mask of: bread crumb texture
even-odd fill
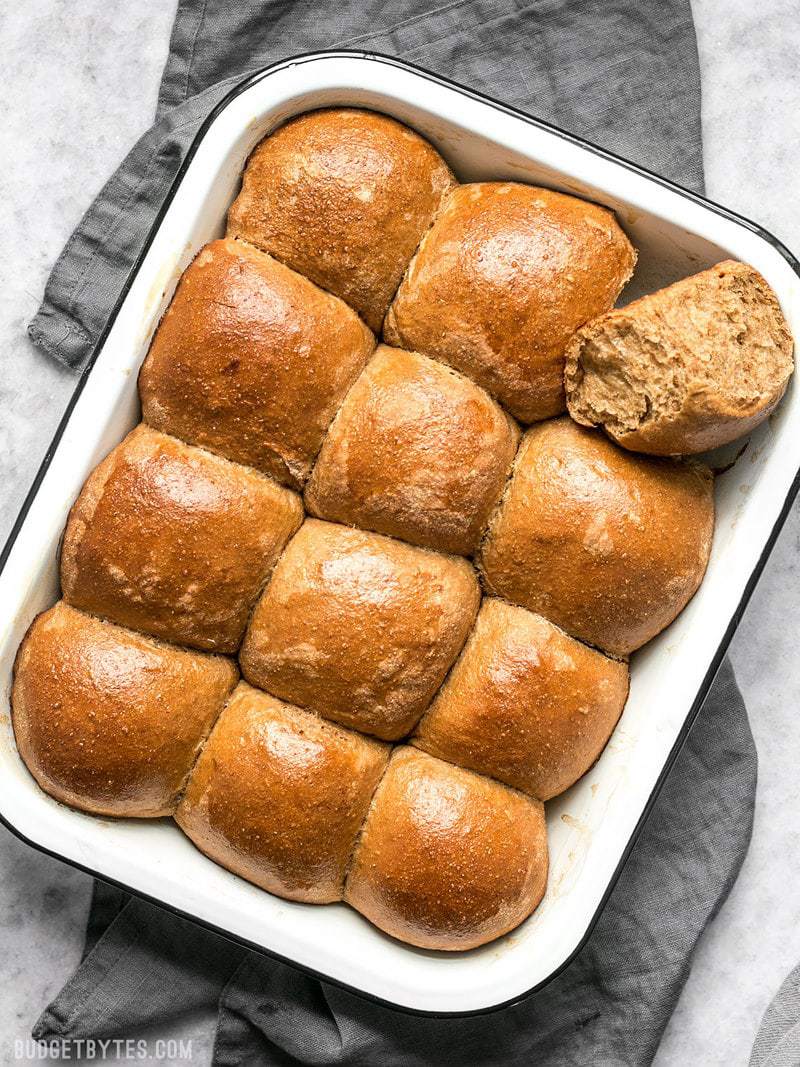
[[[565,379],[569,412],[581,424],[601,427],[624,448],[656,454],[690,454],[709,450],[744,435],[766,418],[782,398],[793,369],[793,342],[778,301],[768,284],[756,270],[739,262],[727,261],[595,320],[577,333],[567,348]]]

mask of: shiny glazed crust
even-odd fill
[[[341,900],[346,867],[371,798],[388,758],[388,746],[327,722],[312,713],[293,707],[241,683],[232,695],[198,761],[176,815],[177,823],[201,851],[228,869],[272,893],[293,900],[321,903]]]
[[[314,904],[345,900],[385,933],[426,950],[469,950],[515,929],[542,900],[549,867],[543,802],[568,789],[597,760],[621,713],[628,691],[627,655],[670,623],[695,593],[707,565],[713,529],[713,478],[702,464],[647,458],[622,451],[603,434],[563,417],[565,357],[573,416],[589,416],[574,394],[588,363],[573,337],[605,341],[604,324],[620,324],[627,337],[655,337],[674,296],[660,294],[611,312],[637,256],[609,210],[577,198],[508,181],[459,186],[431,144],[393,119],[359,109],[329,109],[294,118],[261,142],[251,154],[224,239],[210,242],[184,272],[138,379],[145,420],[92,472],[70,514],[60,558],[64,600],[34,622],[18,653],[12,701],[19,752],[42,787],[59,800],[101,815],[172,816],[198,849],[231,872],[281,897]],[[668,372],[706,358],[672,331],[660,338]],[[698,414],[688,407],[658,423],[662,445]],[[751,295],[749,267],[718,266]],[[702,302],[689,279],[675,287],[690,309]],[[231,659],[191,650],[238,652],[244,682]],[[657,447],[639,431],[626,447]],[[772,340],[783,359],[786,339],[776,326]],[[537,424],[522,436],[515,418]]]
[[[389,741],[408,734],[430,702],[463,645],[479,607],[479,586],[473,569],[465,560],[442,556],[378,535],[309,518],[285,550],[254,612],[240,655],[243,675],[252,684],[293,703],[312,708],[328,718]]]
[[[610,211],[574,197],[526,185],[506,182],[463,185],[452,192],[413,260],[387,315],[383,333],[387,343],[439,358],[480,384],[517,418],[527,423],[557,415],[565,406],[563,379],[565,346],[575,330],[590,319],[610,309],[633,271],[636,253]]]
[[[144,420],[154,428],[264,472],[295,489],[303,485],[334,413],[375,347],[374,337],[350,308],[267,255],[237,241],[219,240],[206,245],[185,272],[156,334],[140,374],[139,384]]]
[[[601,753],[621,713],[628,693],[628,667],[574,640],[540,616],[493,598],[484,599],[476,624],[458,661],[416,731],[411,743],[433,755],[495,778],[543,801],[562,793],[589,769]]]
[[[505,484],[520,436],[516,426],[484,391],[446,366],[417,354],[381,346],[350,391],[327,436],[304,497],[309,513],[383,533],[443,552],[468,555],[473,553]]]
[[[356,109],[333,109],[307,113],[290,121],[260,143],[249,158],[244,174],[242,189],[228,216],[228,236],[241,238],[271,254],[352,306],[377,333],[390,301],[417,246],[454,181],[449,168],[430,144],[410,129],[383,115]]]
[[[524,436],[507,494],[493,520],[479,557],[487,589],[551,620],[568,633],[611,654],[625,656],[655,636],[679,614],[699,587],[709,558],[714,522],[713,476],[699,463],[646,458],[621,451],[599,432],[579,427],[567,417],[534,427]]]
[[[298,496],[264,476],[140,425],[92,472],[70,513],[61,553],[61,577],[65,600],[75,607],[175,643],[212,651],[233,652],[238,648],[251,608],[285,543],[300,524],[303,510]]]
[[[177,649],[79,612],[61,601],[35,619],[19,649],[15,666],[12,700],[12,722],[21,757],[43,790],[64,803],[98,815],[150,817],[170,815],[197,753],[239,676],[235,665],[230,659]]]
[[[444,950],[463,950],[476,947],[515,928],[536,908],[544,893],[549,865],[543,804],[495,782],[406,746],[395,749],[373,800],[345,887],[345,900],[386,933],[419,947]]]

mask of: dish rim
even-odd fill
[[[800,262],[782,242],[763,226],[736,212],[558,126],[410,62],[369,50],[331,49],[299,54],[244,74],[202,121],[156,214],[144,242],[131,267],[107,321],[82,370],[0,554],[0,574],[4,570],[13,547],[62,438],[74,408],[166,214],[203,139],[219,115],[251,85],[280,70],[325,58],[365,60],[400,68],[463,95],[567,141],[596,156],[611,161],[679,195],[748,230],[774,247],[800,280]],[[0,823],[27,845],[97,879],[207,929],[229,941],[266,956],[358,996],[407,1015],[436,1018],[461,1018],[487,1015],[521,1003],[554,981],[585,947],[611,895],[697,717],[800,488],[800,470],[798,466],[781,507],[676,738],[596,908],[574,950],[549,975],[525,991],[497,1004],[460,1011],[432,1011],[401,1005],[327,975],[236,934],[76,860],[67,857],[25,836],[0,810]]]

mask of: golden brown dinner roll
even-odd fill
[[[518,428],[483,390],[449,368],[418,354],[381,346],[346,398],[326,438],[305,495],[306,506],[312,514],[369,529],[449,553],[472,554],[504,486],[519,440]]]
[[[254,612],[239,658],[246,680],[285,700],[310,708],[331,719],[390,741],[407,735],[430,702],[460,650],[477,613],[480,592],[474,570],[465,560],[447,557],[371,533],[311,519],[306,521],[285,550]]]
[[[757,271],[742,263],[727,260],[589,323],[572,339],[567,351],[565,379],[569,412],[581,425],[602,426],[615,441],[631,450],[660,455],[698,453],[727,443],[752,430],[771,413],[782,397],[793,369],[793,342],[779,304],[769,285]]]
[[[477,621],[461,655],[418,727],[412,743],[433,755],[490,776],[544,801],[561,793],[585,773],[601,753],[623,709],[628,691],[628,666],[611,659],[573,639],[540,616],[494,598],[484,599]]]
[[[314,714],[283,703],[243,683],[238,686],[219,719],[197,763],[175,817],[178,824],[201,851],[226,868],[274,894],[294,900],[323,903],[341,900],[345,871],[373,793],[388,759],[388,746],[322,720]]]
[[[449,169],[435,150],[421,136],[387,116],[356,109],[331,109],[308,113],[292,120],[261,142],[251,155],[244,173],[242,189],[228,216],[228,235],[242,238],[269,253],[354,307],[373,330],[377,331],[409,260],[454,180]]]
[[[20,755],[43,790],[66,804],[100,815],[153,817],[171,814],[197,752],[237,680],[238,672],[232,660],[174,648],[74,610],[62,601],[35,619],[17,654],[12,695],[13,726]]]
[[[280,551],[303,518],[299,497],[260,474],[140,425],[91,473],[70,513],[61,553],[61,577],[65,600],[74,606],[132,628],[182,644],[203,649],[230,652],[238,647],[250,610]]]
[[[275,260],[241,242],[220,239],[206,246],[185,272],[157,332],[138,379],[144,420],[155,428],[265,472],[287,485],[298,487],[304,483],[329,424],[346,393],[376,346],[372,335],[351,308]]]
[[[698,463],[646,458],[621,451],[600,433],[579,427],[567,417],[533,427],[524,437],[505,499],[493,518],[479,560],[489,590],[542,615],[572,635],[615,655],[626,655],[656,635],[678,615],[698,588],[708,562],[714,523],[713,480],[709,470]]]
[[[611,212],[592,203],[545,189],[507,182],[463,185],[452,192],[412,262],[387,316],[383,334],[389,343],[443,360],[483,386],[519,419],[528,423],[554,415],[564,410],[564,349],[573,332],[589,319],[611,308],[632,271],[637,256]]]
[[[345,899],[375,925],[398,939],[428,949],[463,950],[478,946],[513,929],[533,911],[543,896],[547,878],[548,858],[544,809],[540,802],[489,779],[437,759],[409,747],[396,748],[375,794],[345,886]]]

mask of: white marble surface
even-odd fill
[[[28,0],[0,6],[0,30],[4,67],[3,166],[0,170],[0,325],[3,371],[0,381],[0,541],[6,536],[75,381],[32,349],[23,329],[35,311],[48,268],[94,193],[151,118],[173,12],[173,0],[138,0],[133,5],[96,0]],[[800,603],[800,513],[794,509],[733,643],[733,659],[746,697],[761,761],[754,839],[746,863],[728,901],[701,943],[685,990],[656,1059],[658,1067],[746,1065],[761,1014],[786,973],[800,958],[800,894],[795,890],[800,838],[800,785],[796,754],[800,749],[800,668],[794,624]],[[706,167],[709,196],[765,224],[797,252],[800,248],[800,0],[694,0],[703,75]],[[26,1037],[37,1014],[78,962],[90,889],[90,879],[31,850],[0,828],[0,1063],[13,1062],[13,1039]],[[212,1020],[192,1018],[169,1034],[193,1039],[193,1064],[210,1061]]]

